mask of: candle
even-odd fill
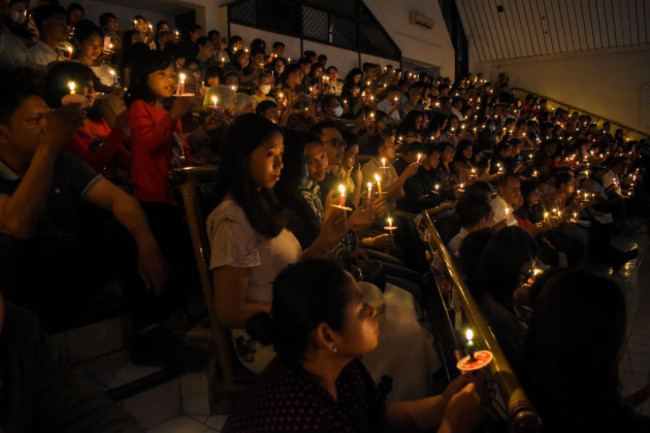
[[[544,221],[545,223],[548,222],[549,217],[549,213],[547,212],[545,212],[544,215]]]
[[[392,222],[392,218],[390,217],[387,218],[388,224],[388,230],[392,230],[393,228]]]
[[[76,93],[75,89],[76,87],[76,83],[72,81],[68,82],[68,85],[70,92],[69,94],[71,95],[75,95]]]
[[[510,212],[510,208],[506,208],[505,211],[505,218],[507,219]]]
[[[73,49],[72,46],[68,46],[67,49],[69,53],[68,60],[72,60]]]
[[[370,113],[370,118],[373,119],[375,118],[375,113],[373,112]]]
[[[340,207],[344,207],[345,206],[346,194],[346,190],[345,186],[341,184],[342,185],[339,185],[340,198],[339,205]]]
[[[175,34],[176,38],[179,38],[180,37],[180,33],[179,30],[175,30]],[[223,62],[223,57],[222,60]]]
[[[149,30],[152,34],[153,31],[153,27],[152,24],[149,24]]]
[[[278,95],[278,100],[279,100],[283,99],[284,96],[282,92],[279,92]]]
[[[417,155],[417,163],[419,164],[421,160],[422,156],[421,152],[420,154],[419,152]]]
[[[374,176],[377,183],[377,187],[379,196],[381,197],[382,193],[381,186],[381,179],[379,175],[377,174],[374,175]]]
[[[137,27],[137,20],[134,19],[133,23],[135,27],[136,25]]]
[[[440,186],[439,184],[435,184],[435,191],[438,192],[440,187]]]
[[[185,74],[181,73],[179,77],[179,86],[180,86],[179,90],[179,94],[181,94],[181,95],[185,93],[185,81],[186,77]]]
[[[369,182],[367,184],[368,189],[367,196],[368,203],[370,203],[371,198],[372,194],[372,184],[373,183]]]
[[[112,76],[113,80],[113,84],[116,85],[118,84],[117,79],[116,73],[115,70],[111,69],[110,72],[110,73]]]
[[[237,89],[235,85],[231,85],[230,87],[233,92],[236,92],[236,88]]]
[[[213,107],[216,109],[218,106],[218,98],[216,96],[212,96],[211,100],[212,100]]]
[[[345,104],[346,106],[348,102],[345,98],[343,101],[344,106]]]
[[[291,59],[292,58],[288,57],[288,63],[291,63]]]
[[[534,171],[532,175],[533,177],[537,177],[538,176],[538,172],[536,171]]]
[[[476,350],[475,345],[473,341],[473,331],[469,328],[466,332],[466,340],[467,338],[466,351],[467,353],[470,357],[473,362],[475,359],[475,352]]]
[[[221,60],[222,65],[224,62],[225,64],[225,59],[222,55]]]
[[[387,168],[386,163],[386,158],[381,158],[382,163],[382,167],[383,169]]]

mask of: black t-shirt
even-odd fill
[[[76,232],[83,223],[84,208],[88,205],[84,200],[90,189],[103,177],[78,158],[66,152],[60,152],[55,162],[50,189],[46,205],[39,220],[34,237],[46,237],[66,235]],[[4,161],[0,160],[0,196],[11,196],[20,185],[21,179]]]

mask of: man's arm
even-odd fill
[[[391,201],[395,201],[403,197],[404,197],[405,193],[403,187],[406,181],[411,177],[416,174],[419,167],[419,163],[413,163],[408,165],[402,173],[397,179],[397,180],[387,187],[386,190],[387,200]]]
[[[59,151],[70,139],[74,131],[82,125],[83,121],[82,112],[77,104],[63,107],[47,114],[47,126],[40,138],[40,142],[33,156],[29,167],[15,192],[9,197],[0,198],[0,232],[10,235],[19,239],[28,239],[33,235],[49,194],[56,158]]]
[[[153,288],[158,294],[166,282],[168,277],[165,261],[147,222],[146,216],[137,200],[108,181],[102,178],[91,187],[84,198],[95,205],[111,212],[117,221],[128,230],[137,245],[138,253],[138,268],[145,285],[149,289]]]

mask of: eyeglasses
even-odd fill
[[[335,138],[330,140],[324,141],[324,143],[330,143],[336,148],[344,148],[348,145],[347,144],[345,141]]]

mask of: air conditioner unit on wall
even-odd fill
[[[410,24],[417,25],[427,29],[428,30],[432,29],[434,25],[433,19],[431,19],[415,12],[409,12],[409,20]]]

